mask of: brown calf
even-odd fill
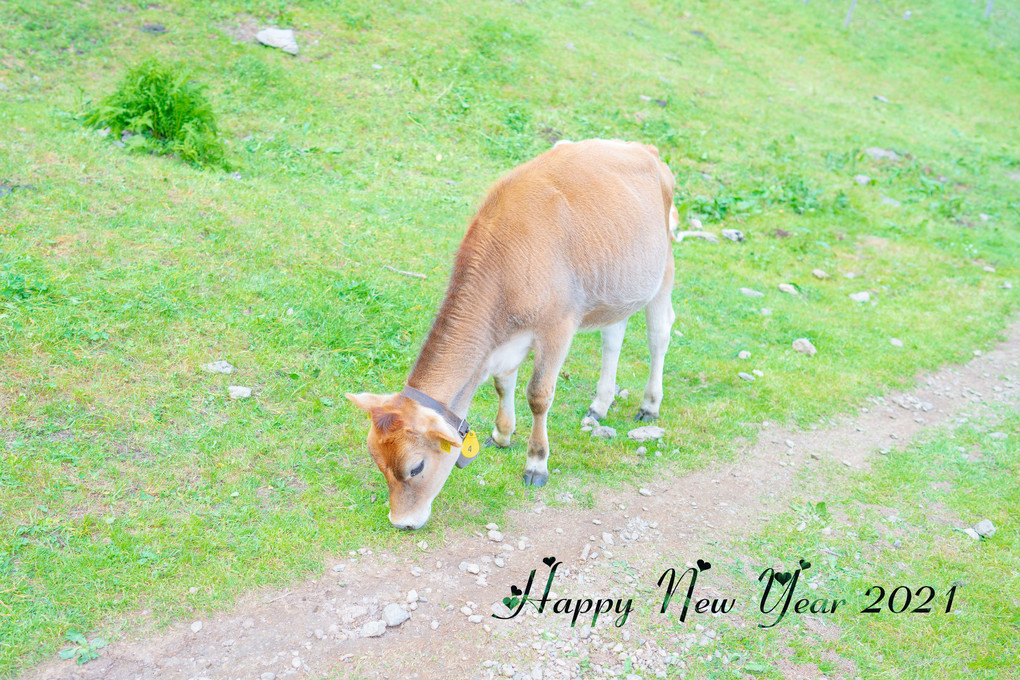
[[[547,413],[553,400],[557,377],[575,333],[580,329],[602,329],[602,369],[588,414],[603,419],[614,399],[617,364],[628,317],[644,307],[651,359],[650,372],[637,420],[657,419],[662,398],[662,371],[674,317],[671,299],[674,271],[670,232],[677,218],[672,202],[674,178],[653,146],[598,139],[561,144],[506,174],[490,191],[460,245],[446,297],[404,389],[397,394],[347,394],[348,399],[370,414],[368,448],[389,486],[391,523],[400,528],[417,529],[429,519],[432,503],[457,462],[467,429],[465,418],[476,388],[492,374],[499,404],[491,439],[497,446],[509,446],[515,427],[514,393],[518,368],[530,350],[534,350],[534,367],[526,392],[533,418],[524,477],[524,483],[542,487],[548,477]]]

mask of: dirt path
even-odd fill
[[[661,647],[649,606],[631,613],[631,625],[612,627],[616,614],[604,614],[592,630],[590,611],[571,629],[569,615],[538,614],[529,607],[508,621],[491,618],[492,611],[507,612],[501,601],[513,583],[523,588],[533,568],[543,583],[548,570],[541,560],[554,554],[560,562],[553,587],[553,596],[633,598],[640,588],[656,603],[662,596],[651,592],[665,564],[680,568],[701,556],[731,556],[734,540],[764,528],[770,510],[785,510],[789,494],[827,460],[861,469],[880,449],[901,447],[923,431],[992,401],[1016,404],[1020,398],[1020,322],[1009,328],[1006,342],[961,367],[951,367],[921,378],[913,391],[871,399],[858,416],[812,431],[762,430],[758,443],[740,454],[732,463],[681,477],[664,478],[649,488],[605,495],[596,509],[565,508],[547,509],[541,504],[509,515],[497,534],[459,537],[440,548],[420,548],[410,535],[406,551],[339,559],[329,564],[321,577],[282,591],[249,594],[231,612],[203,620],[198,631],[190,620],[153,639],[124,639],[103,650],[101,658],[81,667],[57,660],[27,673],[25,678],[277,678],[330,677],[385,678],[576,678],[582,675],[579,659],[585,663],[584,677],[664,677],[668,666],[682,666],[685,654],[713,652],[715,633],[707,617],[682,634],[671,631],[670,646]],[[393,602],[409,612],[410,618],[376,638],[365,636]],[[835,659],[837,670],[826,677],[855,677],[853,662]],[[787,678],[817,677],[815,669],[790,665]]]

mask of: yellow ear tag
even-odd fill
[[[440,448],[443,453],[447,453],[451,452],[451,443],[445,440],[440,440]]]
[[[480,445],[477,436],[473,431],[469,431],[465,436],[460,451],[460,455],[456,463],[457,467],[464,468],[473,461],[480,451]]]

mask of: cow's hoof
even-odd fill
[[[498,443],[491,435],[485,440],[484,445],[486,447],[507,448],[511,445],[509,442],[505,445]]]
[[[526,486],[542,487],[546,484],[548,477],[548,473],[525,471],[523,479]]]
[[[592,409],[590,407],[586,413],[585,418],[592,418],[597,421],[600,421],[606,417],[606,414],[599,414]]]
[[[635,416],[634,420],[641,422],[650,422],[658,419],[659,416],[657,414],[653,414],[649,412],[644,409],[640,409]]]

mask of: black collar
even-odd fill
[[[422,392],[408,385],[403,388],[400,394],[405,397],[437,412],[459,433],[462,438],[470,431],[470,426],[467,420],[458,416],[454,413],[445,405]]]

